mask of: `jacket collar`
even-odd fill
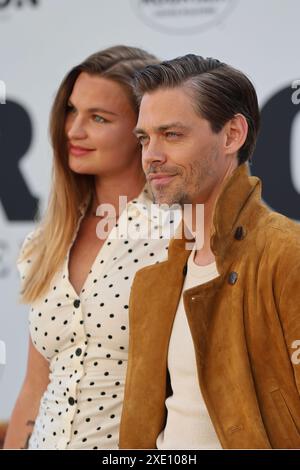
[[[215,255],[218,265],[225,256],[233,240],[238,229],[241,237],[244,238],[255,221],[255,217],[251,219],[250,215],[257,210],[261,200],[261,182],[258,177],[249,176],[249,171],[248,164],[244,163],[237,167],[229,178],[225,181],[215,206],[211,240],[211,248]],[[182,236],[172,240],[169,247],[169,260],[173,258],[180,251],[185,250],[188,257],[190,250],[186,248],[186,240],[182,226],[177,229],[181,231]]]
[[[256,211],[261,204],[261,182],[258,177],[249,176],[249,168],[246,162],[237,168],[232,174],[230,178],[225,182],[216,204],[214,213],[211,243],[211,247],[216,257],[224,257],[234,238],[240,239],[244,238],[248,232],[255,223],[256,217],[253,218],[249,215]],[[237,236],[237,230],[240,230],[239,238]]]
[[[242,164],[234,170],[230,178],[228,178],[225,182],[216,204],[214,214],[213,223],[215,234],[220,237],[222,235],[228,235],[234,227],[241,213],[250,199],[260,200],[261,194],[261,181],[256,177],[249,176],[248,164]]]

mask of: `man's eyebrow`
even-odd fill
[[[104,113],[116,116],[117,114],[113,112],[100,107],[91,107],[93,108],[88,108],[87,111],[91,113],[98,113],[96,112]],[[69,99],[68,103],[70,104],[68,105],[74,106],[76,108],[70,99]]]
[[[189,127],[180,122],[172,122],[167,124],[166,124],[156,127],[154,127],[154,131],[157,132],[163,132],[171,128],[176,128],[178,129],[187,130]],[[146,132],[144,129],[137,127],[133,131],[135,135],[146,134]]]
[[[175,128],[185,130],[189,127],[180,122],[172,122],[167,124],[159,126],[153,130],[157,131],[155,132],[162,132],[167,130],[171,128]]]
[[[133,133],[137,136],[137,135],[146,134],[146,132],[141,128],[136,127],[136,128],[133,129]]]

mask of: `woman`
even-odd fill
[[[137,107],[131,87],[131,80],[135,71],[157,61],[155,57],[137,48],[116,46],[95,54],[70,71],[59,88],[52,110],[50,127],[54,156],[54,175],[48,210],[38,229],[25,241],[19,263],[23,287],[23,301],[31,303],[29,356],[26,377],[12,416],[5,444],[5,448],[26,447],[33,449],[101,449],[118,447],[118,430],[121,412],[128,352],[128,309],[130,286],[136,271],[144,266],[166,259],[168,240],[161,235],[148,240],[117,233],[126,221],[129,230],[141,231],[148,221],[149,208],[151,204],[142,170],[139,144],[132,132],[137,120]],[[100,218],[96,216],[97,206],[108,203],[116,212],[116,218],[108,229],[100,239],[96,234]],[[119,195],[127,197],[126,211],[119,208]],[[160,229],[162,224],[157,224],[154,229]]]

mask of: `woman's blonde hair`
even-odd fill
[[[59,88],[53,104],[50,119],[50,133],[54,157],[51,190],[47,210],[31,242],[27,243],[22,253],[20,262],[34,253],[29,270],[24,281],[21,300],[26,303],[30,303],[45,294],[54,275],[61,266],[63,262],[73,237],[80,215],[79,207],[87,200],[92,197],[94,178],[92,175],[82,175],[72,172],[68,165],[68,156],[67,141],[65,133],[65,122],[69,98],[76,80],[81,72],[85,72],[91,75],[99,75],[119,83],[126,91],[134,109],[138,114],[138,105],[133,92],[132,81],[134,73],[147,65],[159,62],[154,56],[139,48],[123,46],[115,46],[93,54],[80,64],[76,66],[66,75]]]

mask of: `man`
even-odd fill
[[[171,240],[168,261],[141,270],[137,274],[131,291],[130,312],[130,351],[120,436],[120,448],[229,448],[300,448],[300,361],[295,351],[300,339],[300,227],[285,217],[269,210],[261,201],[261,185],[258,178],[249,176],[247,162],[252,156],[259,127],[259,111],[254,87],[244,74],[217,60],[189,55],[160,64],[148,67],[136,76],[136,91],[140,99],[140,112],[136,130],[143,152],[143,167],[149,181],[156,203],[175,204],[204,204],[204,244],[199,249],[187,250],[185,238]],[[272,156],[268,156],[272,173]]]

